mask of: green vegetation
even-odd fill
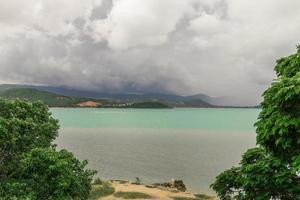
[[[113,194],[115,191],[113,187],[108,183],[107,182],[103,182],[103,184],[96,184],[92,186],[92,189],[90,195],[89,200],[96,200],[102,197],[108,196]]]
[[[259,116],[258,121],[255,125],[257,133],[257,141],[258,147],[250,149],[243,155],[240,166],[232,168],[220,174],[216,179],[212,186],[222,200],[233,199],[241,200],[248,199],[258,199],[265,200],[270,199],[293,200],[300,199],[300,180],[299,176],[300,172],[300,48],[298,45],[298,50],[296,54],[278,60],[275,68],[278,78],[274,81],[269,89],[263,94],[264,98],[262,105],[262,110]]]
[[[91,101],[100,102],[100,100],[98,100],[87,98],[72,97],[60,95],[45,91],[41,91],[36,89],[26,88],[5,88],[1,90],[0,91],[0,96],[7,99],[17,99],[15,98],[24,99],[32,102],[37,101],[41,101],[47,105],[51,107],[76,107],[78,103],[87,101]]]
[[[196,194],[196,196],[195,194],[196,198],[180,197],[175,197],[172,199],[177,200],[208,200],[213,198],[210,196],[209,196],[202,194]]]
[[[57,151],[52,143],[58,134],[58,121],[52,118],[47,106],[39,102],[30,102],[19,100],[7,100],[0,98],[0,193],[0,199],[25,199],[36,200],[43,199],[47,200],[70,199],[87,199],[91,188],[91,182],[95,171],[85,169],[87,161],[81,162],[75,158],[73,154],[65,150]]]
[[[196,198],[200,200],[203,200],[210,199],[213,197],[203,194],[195,194]]]
[[[115,193],[114,196],[119,198],[128,199],[147,199],[151,198],[151,196],[147,194],[139,192],[120,192],[122,191]]]
[[[140,102],[131,104],[127,106],[124,107],[128,108],[171,108],[171,107],[163,103],[156,101],[151,101],[147,102]]]
[[[93,183],[93,185],[99,185],[103,184],[103,182],[99,177],[95,179]]]

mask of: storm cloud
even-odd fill
[[[95,91],[118,92],[164,92],[185,95],[203,93],[212,96],[225,96],[230,98],[232,104],[247,105],[253,105],[260,102],[262,92],[268,87],[275,75],[273,70],[276,59],[295,52],[295,46],[300,42],[300,0],[294,0],[180,0],[70,0],[12,0],[8,1],[0,0],[0,83],[20,83],[53,85]]]

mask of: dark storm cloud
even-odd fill
[[[294,52],[295,46],[299,41],[300,29],[300,15],[298,11],[300,4],[299,0],[293,0],[286,2],[279,0],[242,1],[228,0],[148,0],[144,1],[136,0],[89,0],[85,1],[75,0],[47,0],[43,1],[29,0],[25,3],[15,0],[0,3],[0,82],[11,82],[53,85],[100,91],[123,92],[167,92],[181,94],[205,93],[212,96],[227,96],[231,99],[229,103],[242,104],[255,104],[259,102],[262,91],[266,89],[274,77],[273,67],[276,59]]]

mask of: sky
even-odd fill
[[[215,97],[226,97],[230,99],[232,104],[247,105],[255,105],[261,101],[261,94],[270,84],[276,76],[273,70],[277,59],[296,52],[296,45],[300,43],[300,0],[160,0],[8,0],[0,0],[0,83],[15,83],[38,84],[96,91],[142,93],[154,92],[187,95],[202,93]]]

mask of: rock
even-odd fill
[[[129,182],[130,181],[122,180],[111,180],[112,182],[116,182],[122,184],[128,184]]]
[[[165,183],[154,183],[153,185],[155,186],[159,186],[169,188],[173,187],[172,183],[167,182]]]
[[[159,186],[167,188],[175,188],[180,191],[184,192],[186,191],[186,187],[182,180],[172,180],[171,182],[161,183],[156,183],[152,185],[157,186]]]
[[[186,191],[186,187],[182,180],[174,180],[173,183],[173,187],[174,187],[178,190],[184,192]]]
[[[156,186],[152,185],[145,185],[145,187],[150,188],[156,188]]]

